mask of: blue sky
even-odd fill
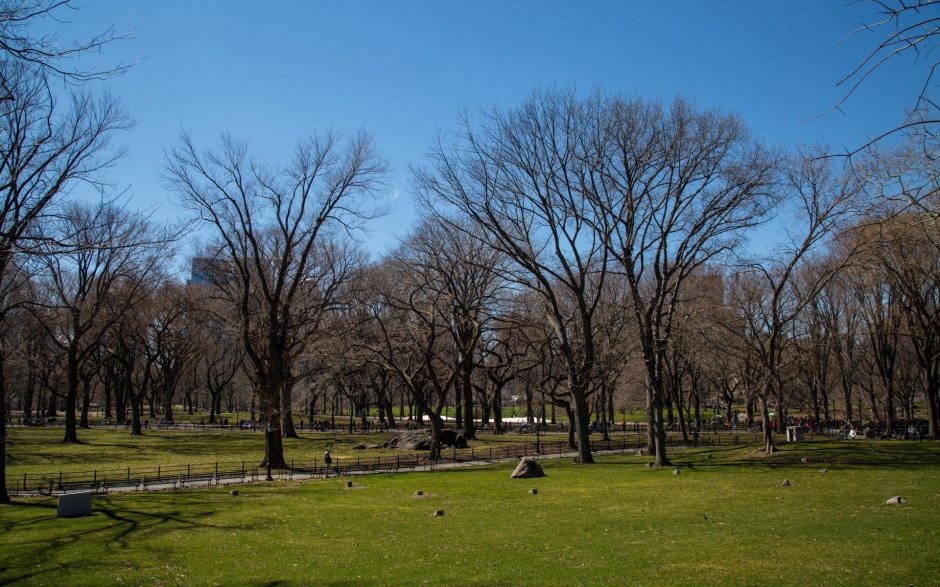
[[[386,197],[395,201],[394,213],[374,225],[367,246],[380,255],[413,220],[407,165],[420,162],[437,128],[452,128],[458,108],[518,105],[537,85],[575,85],[585,93],[596,87],[669,100],[678,94],[695,98],[700,105],[738,111],[758,135],[780,144],[827,142],[852,147],[896,124],[922,83],[923,65],[900,59],[873,77],[838,111],[813,119],[834,105],[845,91],[835,86],[879,40],[874,32],[839,41],[874,14],[872,6],[839,0],[608,0],[569,2],[548,0],[394,1],[75,0],[79,10],[66,14],[67,23],[51,23],[65,38],[80,37],[113,26],[119,32],[135,30],[133,39],[114,44],[98,60],[104,64],[140,60],[129,73],[107,83],[137,119],[137,127],[119,138],[129,153],[110,173],[114,184],[129,191],[134,207],[146,208],[172,197],[160,184],[158,170],[165,149],[174,146],[183,128],[202,146],[214,145],[222,131],[250,141],[256,151],[271,161],[282,161],[296,141],[307,133],[330,127],[340,131],[367,128],[395,169]],[[179,212],[165,202],[157,215],[172,219]]]

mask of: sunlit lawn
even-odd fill
[[[597,465],[575,465],[567,459],[542,460],[548,477],[535,480],[509,480],[511,465],[355,478],[352,490],[340,479],[244,484],[235,497],[226,489],[95,496],[92,517],[55,519],[55,500],[34,497],[0,509],[0,584],[39,585],[717,585],[935,585],[940,577],[940,446],[936,442],[855,442],[784,444],[782,453],[767,458],[746,447],[673,452],[680,473],[646,467],[647,457],[601,456]],[[908,503],[890,507],[884,500],[900,494]]]

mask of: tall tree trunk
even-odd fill
[[[502,390],[500,386],[495,386],[490,403],[492,412],[494,427],[494,434],[498,435],[502,435],[504,431],[502,419],[502,413],[501,394]]]
[[[575,439],[575,428],[574,423],[575,415],[569,403],[565,403],[563,407],[564,407],[568,420],[569,424],[567,431],[568,447],[573,450],[577,447]]]
[[[142,428],[142,424],[141,420],[142,416],[143,402],[132,394],[129,394],[131,407],[131,436],[139,436],[143,435]]]
[[[214,392],[210,388],[209,392],[210,396],[209,408],[210,410],[208,422],[210,424],[216,424],[217,422],[216,416],[218,403],[220,402],[221,390],[215,390]]]
[[[77,420],[76,416],[78,388],[79,384],[78,365],[78,360],[77,353],[74,348],[70,347],[67,354],[67,388],[65,396],[65,434],[63,439],[63,443],[69,444],[73,443],[77,444],[80,442],[77,436]]]
[[[774,443],[774,430],[771,424],[768,405],[766,398],[769,393],[769,390],[765,390],[765,392],[761,394],[760,403],[762,418],[763,440],[764,444],[763,451],[768,454],[777,452],[777,449]]]
[[[593,464],[594,460],[591,452],[589,422],[590,413],[587,404],[586,399],[587,387],[586,382],[576,380],[570,389],[570,393],[572,400],[571,405],[573,412],[577,445],[576,448],[578,454],[577,459],[579,463],[586,464]]]
[[[386,421],[389,428],[396,429],[398,428],[394,414],[394,407],[390,399],[383,394],[383,398],[382,405],[381,409],[384,410],[385,416]]]
[[[668,466],[672,463],[668,460],[666,453],[666,433],[663,416],[663,407],[662,403],[664,394],[661,388],[654,389],[653,398],[653,408],[654,436],[656,451],[656,455],[655,466],[660,467]]]
[[[264,458],[259,466],[265,468],[269,466],[273,469],[289,469],[283,455],[283,444],[280,418],[275,414],[273,418],[261,423],[264,427],[265,449],[265,453]],[[270,424],[271,430],[267,430]]]
[[[293,382],[289,380],[284,383],[281,400],[282,426],[284,438],[299,438],[294,426],[292,415],[292,410]]]
[[[440,457],[441,453],[441,435],[443,428],[443,421],[441,417],[432,410],[428,410],[428,416],[431,424],[432,440],[431,450],[428,456],[429,460],[434,461]]]

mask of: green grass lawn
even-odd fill
[[[648,457],[603,455],[594,466],[575,465],[566,459],[541,461],[548,476],[534,480],[510,480],[511,465],[358,477],[350,490],[343,479],[239,485],[237,497],[225,489],[94,496],[92,517],[55,519],[55,499],[31,497],[0,508],[0,584],[33,585],[534,585],[936,585],[940,577],[940,443],[860,442],[791,443],[767,458],[746,447],[676,451],[672,457],[682,473],[645,467]],[[889,507],[884,500],[900,494],[908,503]]]

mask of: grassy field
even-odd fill
[[[350,490],[343,479],[241,485],[235,497],[226,489],[95,496],[92,517],[55,519],[55,500],[31,497],[0,509],[0,584],[33,585],[491,585],[936,585],[940,574],[940,443],[860,441],[788,444],[775,456],[762,456],[751,447],[676,451],[672,457],[681,473],[645,467],[648,457],[602,455],[595,466],[576,465],[566,460],[542,460],[547,476],[536,480],[509,480],[510,465],[356,478]],[[900,494],[908,503],[890,506],[884,500]]]

